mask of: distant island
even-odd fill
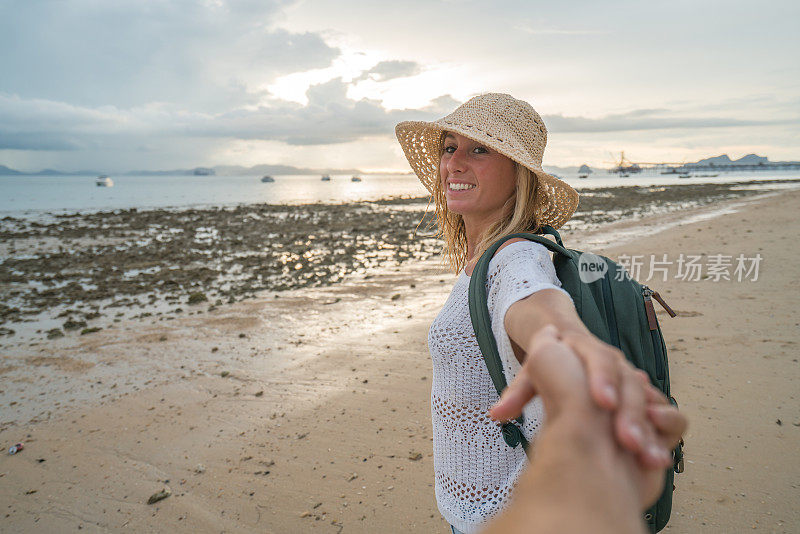
[[[222,176],[265,175],[355,175],[384,174],[410,174],[410,172],[392,173],[372,173],[353,168],[345,169],[319,168],[302,168],[285,165],[260,164],[250,167],[231,165],[223,165],[212,167],[198,167],[190,169],[155,170],[135,170],[123,172],[112,173],[118,176],[126,175],[145,176],[181,175],[190,176]],[[113,174],[106,171],[92,170],[67,171],[48,169],[32,172],[19,171],[0,164],[0,176],[51,176],[55,175],[68,176],[95,176],[103,174]]]
[[[249,167],[234,165],[222,165],[211,167],[197,167],[190,169],[156,170],[136,170],[113,174],[122,175],[153,176],[170,175],[201,176],[290,175],[326,175],[412,174],[408,172],[390,172],[372,173],[358,169],[305,168],[283,165],[262,164]],[[670,167],[678,171],[686,171],[701,169],[730,170],[771,170],[800,167],[800,161],[771,162],[767,157],[750,154],[733,161],[727,154],[716,156],[702,159],[696,162]],[[94,176],[110,173],[96,170],[65,171],[49,169],[33,172],[22,172],[0,164],[0,176]],[[579,166],[544,166],[545,171],[555,174],[589,174],[593,172],[609,170],[602,168],[593,168],[586,165]],[[632,172],[639,172],[645,169],[633,163]]]
[[[662,174],[679,174],[705,170],[724,171],[751,171],[800,169],[800,161],[788,161],[772,162],[768,158],[754,154],[749,154],[733,161],[727,154],[706,158],[697,161],[681,164],[669,164],[637,163],[624,159],[616,166],[611,168],[593,168],[586,165],[567,167],[543,166],[544,170],[553,174],[577,174],[586,175],[599,171],[631,173],[638,173],[648,170],[655,170],[662,171]]]
[[[755,154],[749,154],[737,160],[731,160],[727,154],[704,159],[694,163],[688,163],[684,165],[687,167],[703,167],[757,165],[780,164],[795,164],[799,162],[770,162],[767,157],[762,157]]]

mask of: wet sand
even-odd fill
[[[5,345],[1,365],[3,410],[0,443],[26,442],[21,454],[0,456],[0,496],[4,528],[17,532],[82,531],[291,532],[446,532],[433,500],[429,402],[430,363],[425,344],[427,328],[449,292],[454,276],[439,269],[436,257],[383,266],[335,284],[265,292],[197,314],[171,314],[174,319],[126,318],[90,335],[72,334],[34,344]],[[628,241],[613,248],[603,244],[612,228],[574,230],[564,235],[568,246],[586,246],[609,256],[663,254],[763,254],[758,282],[674,280],[651,282],[680,314],[675,320],[659,315],[668,344],[674,394],[692,420],[687,439],[687,472],[678,477],[675,510],[669,532],[791,532],[800,521],[796,506],[800,470],[798,400],[798,326],[795,312],[799,273],[794,245],[800,192],[786,191],[770,196],[752,195],[684,211],[675,210],[613,225],[617,236]],[[145,501],[166,485],[172,496],[149,506]]]
[[[325,286],[338,283],[350,276],[368,274],[412,260],[425,260],[436,254],[441,245],[429,233],[430,214],[426,215],[426,198],[345,204],[273,205],[244,205],[231,208],[171,210],[122,210],[92,213],[44,214],[37,218],[4,217],[0,222],[0,348],[91,334],[129,318],[171,320],[177,315],[210,311],[219,306],[255,297],[261,292]],[[586,230],[621,219],[635,220],[644,216],[702,206],[714,202],[756,194],[758,190],[735,184],[695,184],[667,187],[621,187],[584,191],[578,212],[566,230]],[[764,188],[777,185],[762,181],[754,186]]]

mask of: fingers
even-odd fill
[[[565,403],[578,404],[588,404],[593,403],[587,390],[587,374],[580,359],[563,341],[548,338],[537,344],[537,348],[526,361],[525,370],[544,402],[548,411],[561,408]]]
[[[637,373],[625,370],[620,390],[622,395],[619,409],[615,417],[616,434],[621,445],[630,451],[636,453],[643,451],[646,445],[645,427],[646,411],[645,389],[642,385]]]
[[[642,376],[646,386],[645,391],[647,402],[646,410],[648,419],[654,427],[658,444],[670,457],[670,461],[667,465],[671,464],[671,457],[670,451],[675,448],[681,439],[688,425],[688,419],[668,399],[663,392],[651,384],[647,375],[644,371],[638,371]]]
[[[673,411],[662,393],[651,385],[644,371],[630,369],[623,373],[622,398],[618,412],[615,417],[617,439],[623,447],[636,454],[641,464],[648,468],[664,468],[670,464],[671,459],[669,441],[673,438],[665,438],[661,432],[671,432],[679,426],[681,418],[675,419],[672,413],[664,412],[661,407]],[[651,418],[651,407],[654,409],[652,413],[659,418],[658,424]],[[663,430],[659,424],[664,425]]]
[[[670,405],[669,401],[662,391],[651,384],[647,375],[644,371],[639,371],[643,377],[644,384],[647,403],[649,404]]]
[[[586,391],[586,375],[581,362],[569,347],[559,338],[557,329],[553,326],[547,326],[536,333],[531,342],[526,359],[521,370],[503,393],[500,400],[490,411],[490,416],[496,419],[505,420],[518,416],[525,404],[537,394],[541,395],[542,399],[549,414],[555,414],[567,403],[579,404],[591,402]]]
[[[673,406],[668,404],[664,405],[649,405],[647,411],[648,417],[656,428],[661,446],[667,449],[672,449],[678,444],[688,425],[687,418]]]
[[[649,404],[661,406],[668,402],[661,392],[650,384],[648,376],[644,371],[636,369],[628,362],[620,351],[598,340],[592,336],[579,336],[569,339],[586,367],[592,397],[599,406],[615,412],[614,419],[615,433],[617,440],[623,448],[635,454],[642,466],[650,468],[663,467],[669,464],[670,457],[668,448],[664,447],[657,430],[648,417],[647,408]]]
[[[536,394],[536,390],[529,379],[527,372],[521,371],[508,386],[503,392],[498,402],[490,409],[489,414],[493,419],[501,421],[507,421],[519,416],[523,408]]]
[[[592,397],[599,406],[612,410],[617,408],[619,403],[621,380],[621,368],[620,363],[624,363],[624,357],[620,351],[602,342],[590,335],[581,335],[567,338],[566,341],[581,359],[585,365],[588,377],[590,390]]]
[[[633,367],[618,350],[590,335],[569,336],[562,339],[554,326],[548,326],[538,331],[531,340],[524,366],[489,413],[495,420],[508,420],[518,416],[525,405],[537,394],[541,396],[548,414],[557,414],[568,404],[576,407],[594,404],[614,412],[614,432],[616,439],[623,448],[633,453],[643,468],[664,468],[671,463],[670,450],[679,439],[686,424],[685,418],[672,408],[665,396],[651,384],[647,374]]]

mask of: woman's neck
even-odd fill
[[[466,262],[465,269],[468,275],[471,273],[472,268],[478,259],[475,255],[481,238],[494,221],[492,218],[463,217],[464,223],[466,242],[467,247],[466,254]]]

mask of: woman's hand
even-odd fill
[[[556,290],[542,290],[512,305],[506,315],[505,324],[508,335],[521,351],[517,354],[522,364],[535,351],[539,334],[548,325],[554,328],[560,343],[564,344],[582,361],[588,377],[588,389],[591,397],[598,406],[613,412],[615,433],[618,442],[626,449],[636,454],[642,464],[648,467],[667,465],[671,458],[670,453],[660,443],[657,430],[647,414],[647,405],[649,382],[642,379],[642,372],[634,368],[625,358],[620,350],[603,342],[588,331],[579,318],[571,301],[564,293]],[[534,395],[528,391],[520,389],[515,395],[528,395],[525,403]]]
[[[664,469],[672,464],[671,450],[677,445],[687,425],[686,418],[671,404],[661,392],[651,385],[645,373],[636,369],[624,359],[620,357],[620,389],[623,395],[619,402],[622,413],[612,419],[613,433],[618,443],[628,450],[636,453],[639,458],[639,467],[635,472],[643,504],[647,504],[655,500],[662,490]],[[590,392],[591,373],[584,359],[578,357],[577,353],[559,334],[556,328],[550,325],[539,330],[533,338],[528,355],[521,370],[503,393],[500,399],[490,411],[490,415],[497,420],[509,420],[519,415],[525,405],[538,393],[542,396],[547,416],[546,424],[566,413],[584,413],[591,404],[596,405]],[[652,435],[646,434],[643,428],[641,437],[631,435],[628,420],[631,412],[645,421]],[[585,371],[585,378],[580,382],[571,377],[578,372],[567,361],[562,365],[554,361],[558,357],[581,360]],[[582,383],[586,385],[581,388],[574,385]],[[644,426],[638,419],[634,424]],[[625,443],[619,438],[621,433],[624,437]]]
[[[614,423],[617,440],[626,449],[635,453],[643,464],[650,467],[666,467],[671,460],[671,453],[662,446],[657,434],[658,430],[648,416],[647,409],[648,401],[653,399],[652,391],[661,394],[650,384],[646,372],[637,369],[627,361],[623,353],[618,349],[601,341],[589,332],[579,332],[562,336],[562,340],[582,361],[586,368],[592,397],[599,406],[615,411]]]
[[[647,386],[647,406],[646,410],[648,418],[653,424],[657,432],[657,440],[660,447],[665,450],[672,451],[681,440],[688,424],[686,417],[673,405],[667,399],[661,391],[651,385],[645,373],[641,373]],[[662,470],[652,469],[639,472],[639,484],[644,497],[649,502],[654,502],[660,494],[663,488]],[[674,465],[671,453],[667,467]]]
[[[489,526],[485,532],[508,534],[592,532],[598,534],[645,534],[641,513],[657,499],[663,488],[665,469],[645,467],[617,442],[612,412],[598,406],[590,394],[586,365],[550,325],[537,333],[523,368],[492,410],[492,414],[500,418],[514,417],[534,394],[540,395],[548,416],[534,444],[535,457],[518,481],[510,504]],[[686,427],[686,419],[654,388],[644,388],[647,416],[658,430],[658,442],[665,450],[674,447]]]

